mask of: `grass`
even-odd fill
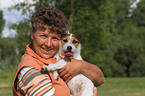
[[[139,77],[137,78],[106,78],[106,82],[100,86],[99,85],[98,90],[99,96],[145,96],[145,77]],[[9,71],[5,70],[7,71],[0,71],[0,96],[13,96],[12,91],[12,84],[16,69],[10,69]]]
[[[13,80],[15,75],[16,69],[8,69],[10,70],[0,71],[0,96],[13,96],[12,92],[12,88]]]
[[[140,77],[136,78],[106,78],[106,82],[102,85],[98,87],[98,90],[99,96],[145,96],[145,82],[144,84],[145,80],[145,77]]]

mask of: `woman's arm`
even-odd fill
[[[97,66],[84,61],[82,61],[83,65],[84,63],[85,65],[81,72],[83,74],[89,78],[91,79],[91,81],[96,85],[94,86],[98,86],[105,82],[105,78],[102,72],[99,68],[98,66],[97,68]]]
[[[32,67],[24,67],[20,72],[18,78],[18,85],[19,87],[21,92],[26,95],[28,96],[32,95],[30,96],[37,96],[35,95],[40,96],[44,95],[49,96],[54,96],[55,90],[52,85],[51,80],[48,75],[47,73],[40,71],[39,70]]]
[[[60,76],[64,79],[66,83],[76,75],[80,73],[81,73],[88,77],[95,85],[96,86],[98,86],[105,82],[105,79],[103,74],[101,70],[95,65],[89,63],[85,61],[73,59],[71,61],[67,63],[67,65],[63,68],[59,70],[60,74]]]

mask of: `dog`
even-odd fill
[[[62,68],[66,65],[67,61],[64,61],[66,60],[60,58],[59,55],[61,55],[65,56],[69,61],[71,58],[79,60],[83,60],[80,54],[81,50],[81,46],[80,41],[82,38],[82,36],[81,35],[71,34],[70,33],[68,34],[62,35],[62,40],[60,41],[59,50],[54,57],[57,58],[57,62],[53,64],[51,64],[47,66],[42,66],[42,70],[49,71],[51,71],[54,76],[55,79],[57,80],[59,76],[57,69],[58,70]],[[77,74],[79,75],[74,76],[67,84],[70,89],[71,95],[72,96],[93,96],[93,89],[94,85],[92,81],[82,74]]]

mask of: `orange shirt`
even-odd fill
[[[18,74],[20,70],[24,67],[28,66],[33,67],[37,69],[41,70],[41,66],[44,65],[48,65],[56,62],[56,58],[44,59],[39,56],[30,48],[32,45],[33,44],[28,44],[30,45],[27,45],[25,54],[22,57],[20,64],[18,66],[17,70],[13,83],[13,92],[14,96],[21,96],[19,89],[17,80],[18,78]],[[55,80],[51,72],[48,72],[48,77],[49,75],[52,81],[53,86],[55,89],[55,96],[70,96],[70,91],[68,87],[64,81],[59,77],[58,81]]]

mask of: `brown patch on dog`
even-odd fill
[[[71,39],[71,41],[74,45],[76,48],[79,44],[79,43],[78,39],[77,39],[73,36]]]
[[[77,34],[73,34],[74,37],[80,42],[81,41],[83,37],[82,36]]]
[[[71,38],[67,35],[68,36],[63,37],[61,40],[62,45],[63,45],[69,41],[70,39]]]

